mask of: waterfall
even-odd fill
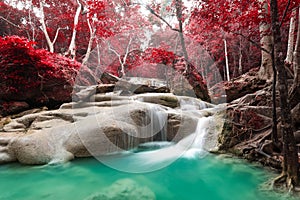
[[[211,120],[213,120],[213,117],[204,117],[199,119],[195,132],[186,137],[181,140],[176,144],[169,142],[156,142],[146,143],[140,146],[145,147],[150,151],[139,151],[141,152],[128,151],[124,153],[111,156],[102,157],[100,158],[103,163],[115,169],[122,171],[133,173],[143,173],[158,170],[167,166],[181,157],[191,159],[198,159],[203,157],[208,153],[202,148],[205,143],[205,137],[208,131],[210,124]]]
[[[149,112],[150,123],[147,124],[146,122],[143,123],[147,125],[141,126],[139,126],[139,127],[141,134],[141,138],[145,138],[152,137],[152,140],[155,136],[156,140],[165,141],[167,140],[167,126],[168,114],[165,109],[158,105],[150,103],[147,103],[148,108]]]
[[[159,123],[157,123],[159,127],[158,127],[160,131],[160,137],[161,141],[166,141],[167,139],[167,123],[168,115],[165,110],[160,109],[159,111],[155,112],[156,118],[158,122]],[[155,120],[154,123],[156,123]]]
[[[202,117],[204,118],[200,118],[198,122],[197,127],[194,133],[188,136],[177,143],[177,146],[186,148],[186,150],[183,155],[184,157],[189,158],[202,157],[206,155],[208,153],[207,152],[204,148],[205,141],[206,137],[210,124],[211,120],[213,120],[213,117]]]
[[[180,109],[185,111],[186,110],[201,110],[207,108],[208,106],[206,102],[196,99],[182,96],[181,98],[180,96]]]

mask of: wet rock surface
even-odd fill
[[[127,96],[121,96],[117,93],[93,94],[88,93],[84,99],[92,100],[94,101],[84,101],[72,102],[63,104],[60,108],[55,110],[39,109],[35,109],[14,115],[8,116],[1,119],[0,140],[0,163],[4,163],[16,161],[26,164],[40,164],[61,162],[65,162],[76,157],[98,156],[113,152],[126,150],[137,147],[141,143],[153,141],[170,141],[177,142],[195,131],[198,120],[202,116],[199,111],[206,107],[213,107],[213,105],[191,97],[181,97],[168,93],[156,93]],[[189,111],[192,109],[187,107],[187,103],[193,105],[194,113]],[[207,110],[204,115],[213,115],[213,111]]]

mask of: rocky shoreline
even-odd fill
[[[68,161],[78,157],[98,156],[117,151],[130,149],[136,147],[142,143],[152,141],[170,141],[177,142],[195,131],[198,121],[203,115],[207,116],[214,115],[214,112],[208,109],[204,112],[198,112],[205,108],[212,108],[216,106],[192,97],[176,96],[170,93],[152,93],[124,96],[120,96],[119,92],[105,93],[98,93],[94,86],[94,93],[89,89],[77,96],[80,100],[79,101],[62,104],[59,109],[53,110],[35,109],[15,115],[5,117],[1,119],[2,122],[0,134],[0,163],[4,163],[17,161],[24,164],[43,164]],[[190,107],[185,107],[187,102],[196,111],[190,112]],[[152,131],[146,130],[149,124],[153,124],[148,128]],[[162,121],[165,123],[159,127]],[[215,139],[211,141],[217,141],[217,137]],[[154,130],[154,134],[150,133]]]
[[[255,73],[252,72],[232,82],[232,87],[227,83],[226,91],[230,99],[236,99],[229,103],[222,105],[217,114],[209,111],[193,114],[179,110],[184,101],[194,106],[198,111],[206,107],[214,109],[215,105],[190,97],[177,96],[170,93],[167,87],[162,86],[136,85],[131,83],[121,84],[127,91],[134,91],[133,94],[122,94],[120,89],[116,90],[116,84],[101,84],[97,86],[91,86],[80,90],[73,97],[73,102],[62,104],[59,109],[49,110],[45,107],[37,108],[0,118],[0,163],[14,162],[18,161],[25,164],[43,164],[51,162],[64,162],[79,157],[92,156],[90,151],[103,154],[122,149],[131,149],[144,142],[165,140],[177,142],[195,130],[199,115],[217,115],[221,125],[213,130],[218,132],[216,140],[218,144],[210,144],[208,149],[216,153],[230,153],[251,161],[259,162],[272,168],[281,169],[282,155],[282,149],[273,145],[271,141],[272,121],[272,103],[271,86],[263,85],[262,81],[257,83]],[[167,130],[159,131],[159,134],[148,136],[142,135],[143,130],[139,128],[150,122],[149,116],[153,115],[153,110],[161,114],[155,116],[158,122],[164,115]],[[299,118],[300,103],[293,110],[293,117],[295,129],[296,143],[300,144]],[[251,88],[251,93],[241,97],[236,87],[235,81],[242,83],[244,79],[244,85],[239,84],[240,89]],[[87,149],[86,146],[98,146],[93,144],[100,140],[108,140],[95,149]],[[234,96],[234,90],[238,93]],[[219,148],[211,148],[216,145]],[[280,128],[280,121],[278,127]]]

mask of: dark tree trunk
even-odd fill
[[[186,61],[188,61],[188,55],[185,43],[183,32],[183,27],[182,4],[182,0],[176,0],[176,15],[179,25],[179,31],[178,31],[180,39],[183,55]],[[190,70],[188,65],[186,62],[186,67],[185,72],[189,72],[189,70]]]
[[[273,114],[272,119],[273,123],[272,126],[272,141],[277,147],[278,143],[278,138],[277,121],[277,109],[276,96],[276,92],[277,76],[277,72],[275,64],[274,52],[273,50],[271,54],[272,58],[272,62],[273,74],[272,93],[272,99],[273,105],[272,110]]]
[[[283,138],[283,151],[284,155],[283,168],[283,174],[285,178],[288,187],[294,186],[298,186],[299,182],[299,176],[298,155],[294,136],[293,132],[291,112],[291,108],[288,100],[288,96],[287,73],[284,64],[283,50],[282,46],[280,28],[278,17],[278,9],[277,0],[271,0],[271,12],[272,28],[272,32],[274,40],[274,59],[275,57],[274,63],[276,68],[278,72],[278,78],[280,98],[281,118],[281,130]]]

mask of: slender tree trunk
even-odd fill
[[[295,47],[293,54],[294,59],[293,60],[294,77],[294,80],[293,85],[298,86],[299,86],[300,82],[300,9],[299,7],[298,26],[297,35]]]
[[[272,55],[271,53],[272,59],[273,74],[272,91],[272,134],[271,136],[273,144],[275,144],[277,147],[278,142],[278,138],[277,121],[277,102],[276,93],[277,75],[277,70],[275,64],[274,52],[272,49]]]
[[[75,60],[76,54],[76,42],[77,28],[79,20],[80,13],[82,9],[82,5],[80,1],[78,0],[77,1],[78,6],[74,17],[73,28],[71,41],[68,49],[66,53],[65,54],[65,55],[69,55],[73,60]]]
[[[126,75],[125,70],[125,66],[127,59],[128,56],[130,51],[130,47],[133,39],[131,36],[130,38],[127,45],[125,54],[124,55],[122,59],[122,55],[116,51],[116,50],[112,48],[110,43],[108,43],[109,50],[111,51],[118,57],[120,65],[121,65],[121,72],[120,77],[125,77]]]
[[[223,39],[224,43],[225,58],[225,62],[226,72],[227,81],[230,81],[230,76],[229,67],[228,58],[227,43],[226,39]]]
[[[182,49],[184,58],[185,58],[186,66],[185,72],[189,72],[190,68],[189,70],[188,59],[188,55],[185,43],[183,32],[183,26],[182,9],[182,0],[176,0],[176,15],[179,25],[179,35]]]
[[[59,27],[56,31],[55,35],[53,40],[51,42],[51,39],[47,30],[47,27],[45,21],[45,16],[43,6],[44,8],[44,2],[45,1],[41,0],[39,2],[40,19],[41,27],[42,32],[43,32],[46,39],[47,44],[50,52],[53,53],[54,51],[54,45],[58,37],[59,32],[62,28]]]
[[[95,38],[96,31],[97,30],[93,28],[90,22],[89,18],[89,14],[87,14],[87,21],[90,33],[90,37],[87,50],[84,58],[83,59],[82,63],[84,66],[87,62],[90,56],[92,48],[93,43]]]
[[[28,22],[31,28],[32,32],[31,37],[29,34],[29,39],[33,41],[37,40],[36,39],[36,35],[35,28],[34,24],[35,25],[33,21],[32,22],[32,17],[30,16],[34,15],[33,10],[34,9],[33,5],[32,0],[28,2],[28,3],[30,7],[28,11],[29,12],[28,15],[29,22]]]
[[[292,108],[298,104],[299,103],[300,89],[300,7],[299,9],[298,24],[298,28],[297,33],[296,42],[293,54],[293,63],[294,75],[293,84],[291,89],[289,92],[289,97],[291,105]]]
[[[238,74],[241,75],[243,74],[243,68],[242,61],[243,57],[242,52],[242,37],[240,37],[239,52],[239,61]]]
[[[101,59],[100,54],[101,56],[100,51],[100,45],[98,39],[96,39],[96,43],[97,53],[97,63],[99,67],[101,63]]]
[[[271,54],[272,50],[272,37],[269,33],[270,28],[270,24],[266,22],[265,18],[268,13],[268,2],[265,0],[259,0],[259,1],[262,5],[261,9],[260,10],[260,15],[259,17],[261,21],[259,27],[261,38],[260,42],[262,47],[269,52],[261,51],[261,66],[258,75],[260,79],[270,81],[273,79],[272,62]]]
[[[282,173],[286,180],[287,187],[298,186],[299,184],[299,176],[298,155],[294,136],[293,131],[292,123],[291,110],[290,105],[288,101],[288,95],[287,74],[286,70],[284,66],[283,50],[282,45],[280,27],[278,17],[278,9],[277,0],[271,0],[271,11],[272,29],[272,33],[274,40],[274,58],[275,58],[274,62],[275,66],[278,71],[279,90],[280,96],[281,120],[281,130],[283,138],[283,152],[284,156],[283,167],[283,171]]]
[[[295,9],[292,13],[291,20],[290,18],[290,23],[288,39],[287,56],[286,55],[285,63],[287,66],[291,66],[292,64],[293,58],[294,42],[295,25],[295,21],[296,11]]]
[[[40,0],[39,3],[40,9],[39,7],[40,11],[40,17],[41,15],[39,22],[40,20],[41,25],[41,29],[44,34],[44,35],[46,39],[47,44],[50,52],[53,53],[54,51],[54,45],[50,38],[50,36],[49,36],[45,22],[45,16],[43,6],[44,8],[44,1]]]

